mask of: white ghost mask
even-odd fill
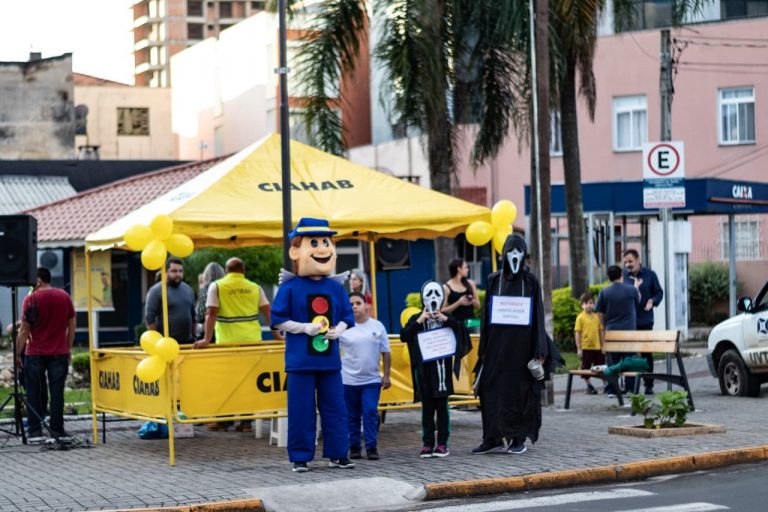
[[[435,313],[440,311],[444,302],[444,294],[443,287],[435,281],[428,281],[422,286],[421,295],[422,302],[429,313]]]
[[[525,253],[516,247],[507,253],[506,257],[511,269],[513,274],[518,274],[520,270],[525,257]]]

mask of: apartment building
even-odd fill
[[[221,31],[250,16],[264,10],[266,1],[225,0],[136,0],[133,5],[134,35],[135,86],[170,87],[170,58],[177,53],[194,44],[208,38],[217,37]]]

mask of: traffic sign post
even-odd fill
[[[681,141],[673,142],[660,142],[644,143],[643,148],[643,200],[644,208],[668,208],[685,206],[685,194],[684,179],[685,175],[684,146]]]

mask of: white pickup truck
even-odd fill
[[[756,397],[760,395],[761,384],[768,381],[768,283],[766,283],[753,302],[749,297],[743,297],[738,300],[737,307],[739,314],[716,325],[709,335],[707,359],[710,371],[719,381],[721,391],[723,395]]]

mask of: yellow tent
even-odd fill
[[[364,167],[297,142],[291,141],[292,209],[293,225],[302,217],[327,218],[339,237],[370,239],[378,235],[402,239],[433,238],[437,236],[453,236],[463,231],[469,223],[480,220],[491,221],[490,209],[433,191]],[[157,214],[168,214],[174,222],[174,232],[190,235],[196,246],[245,246],[280,243],[282,239],[281,164],[279,135],[271,135],[218,164],[202,174],[87,237],[86,242],[91,251],[123,245],[123,235],[127,228],[136,224],[148,225]]]

